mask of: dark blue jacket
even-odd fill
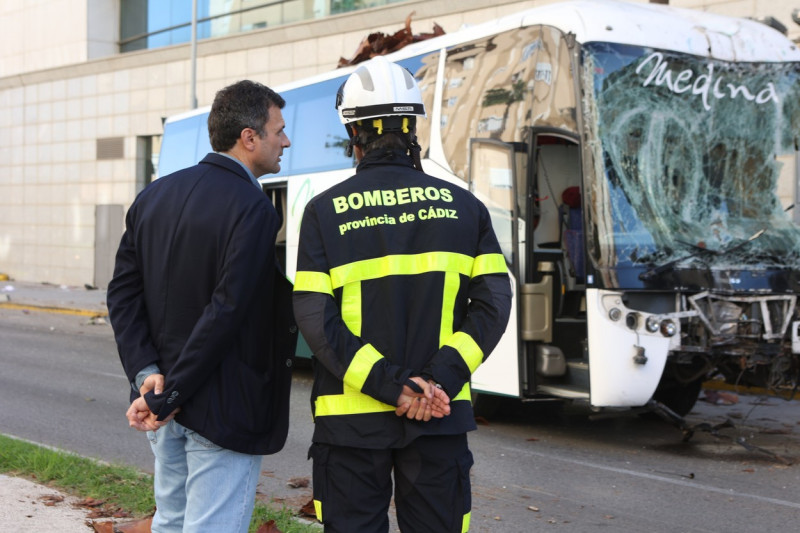
[[[316,196],[307,204],[301,226],[295,283],[294,310],[301,332],[313,351],[315,363],[312,408],[315,419],[314,442],[362,448],[403,447],[420,435],[460,434],[475,429],[469,384],[471,375],[497,345],[508,323],[512,296],[507,267],[485,206],[466,189],[415,170],[406,154],[376,150],[363,157],[354,176]],[[409,376],[421,376],[438,382],[451,399],[451,415],[423,423],[394,415],[396,401]]]
[[[164,393],[145,395],[148,404],[161,420],[178,407],[182,408],[175,420],[222,447],[243,453],[264,454],[277,452],[283,445],[287,433],[291,361],[297,336],[291,318],[291,287],[275,263],[275,239],[281,220],[269,199],[255,188],[243,168],[231,159],[212,152],[197,165],[154,181],[136,199],[127,214],[125,231],[117,254],[114,276],[108,287],[108,308],[125,374],[132,381],[140,370],[155,362],[165,376]]]

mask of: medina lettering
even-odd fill
[[[641,73],[648,65],[652,68],[641,86],[645,87],[652,84],[659,86],[665,85],[672,93],[679,94],[690,92],[695,96],[701,96],[703,105],[706,111],[710,110],[714,99],[720,100],[726,98],[734,99],[740,96],[748,101],[753,101],[759,105],[770,102],[779,103],[774,84],[770,81],[762,88],[756,91],[744,85],[736,85],[725,82],[722,76],[716,73],[712,63],[708,63],[706,72],[695,77],[695,72],[690,69],[686,69],[676,73],[670,67],[669,62],[665,60],[662,53],[654,52],[646,58],[636,67],[636,74]]]

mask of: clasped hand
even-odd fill
[[[421,394],[416,392],[406,385],[397,400],[396,415],[422,421],[428,421],[432,418],[442,418],[450,414],[450,399],[445,391],[435,386],[434,381],[426,381],[420,377],[411,378],[422,390]]]
[[[129,426],[141,431],[155,431],[172,420],[179,410],[178,408],[170,414],[164,421],[157,421],[157,415],[151,411],[144,398],[144,395],[151,390],[156,394],[163,392],[164,382],[164,376],[161,374],[151,374],[145,380],[139,390],[140,396],[133,401],[126,413],[126,416],[129,422]]]

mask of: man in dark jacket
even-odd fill
[[[152,526],[154,533],[191,531],[246,532],[250,522],[262,455],[276,452],[283,447],[287,433],[291,359],[297,330],[286,318],[292,290],[275,262],[275,239],[282,221],[255,177],[279,171],[282,151],[290,145],[281,111],[284,105],[283,97],[259,83],[242,81],[218,91],[209,115],[208,126],[213,150],[199,164],[154,181],[136,199],[127,214],[126,229],[117,252],[115,272],[107,290],[109,313],[123,367],[132,385],[132,404],[127,415],[131,426],[147,432],[155,458],[155,496],[157,509]]]
[[[301,227],[293,303],[298,325],[314,354],[314,382],[311,399],[315,423],[312,447],[314,502],[318,518],[324,523],[326,533],[382,533],[388,531],[388,510],[392,492],[392,471],[398,523],[402,532],[461,533],[468,529],[471,504],[469,472],[472,462],[465,433],[475,429],[469,386],[471,374],[493,350],[504,332],[510,312],[511,292],[507,268],[485,206],[463,187],[422,173],[414,129],[416,117],[425,115],[418,86],[409,72],[379,56],[360,66],[345,82],[337,99],[337,109],[348,130],[359,163],[355,175],[314,198],[306,208]]]

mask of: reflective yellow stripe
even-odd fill
[[[344,393],[340,395],[330,395],[317,397],[315,416],[368,413],[394,410],[394,406],[389,406],[361,392],[364,384],[375,363],[384,357],[371,345],[367,344],[356,353],[347,370],[344,377]]]
[[[462,525],[462,533],[467,533],[469,529],[470,521],[471,517],[471,513],[472,512],[468,513],[463,516]]]
[[[450,401],[455,401],[466,400],[471,402],[471,390],[469,382],[468,382],[462,387],[461,391]]]
[[[358,414],[364,414],[394,411],[395,407],[381,402],[367,395],[353,389],[345,384],[345,393],[340,395],[328,395],[318,397],[315,404],[315,417],[324,416]],[[466,383],[462,389],[451,401],[471,401],[471,391],[470,384]]]
[[[356,336],[361,336],[362,322],[361,282],[354,282],[348,284],[343,287],[341,310],[342,317],[349,330]]]
[[[502,273],[507,273],[507,267],[503,254],[485,254],[475,257],[473,267],[471,273],[472,278],[482,275]]]
[[[384,358],[371,344],[367,344],[357,351],[344,376],[344,383],[356,391],[360,392],[371,370],[375,363]]]
[[[430,252],[421,254],[407,255],[395,255],[360,261],[333,268],[330,273],[332,287],[336,289],[349,283],[380,278],[392,275],[411,275],[432,272],[457,272],[469,277],[473,270],[473,258],[462,254],[447,252]]]
[[[323,519],[322,514],[322,502],[318,500],[314,499],[316,500],[313,500],[315,511],[316,517],[318,521],[322,522]]]
[[[474,372],[483,361],[483,352],[471,336],[463,332],[456,332],[444,344],[456,349],[468,367],[471,373]]]
[[[447,272],[445,275],[442,302],[442,313],[440,326],[439,343],[440,348],[452,335],[453,331],[453,313],[458,292],[460,285],[460,275],[455,272]]]
[[[357,390],[353,389],[345,384],[344,389],[344,393],[340,395],[331,395],[319,396],[315,403],[315,417],[337,415],[364,414],[390,411],[394,411],[395,407],[381,402]]]
[[[294,291],[304,291],[324,293],[333,296],[333,292],[331,284],[331,278],[326,274],[320,272],[308,271],[298,271],[296,274],[294,286]]]

